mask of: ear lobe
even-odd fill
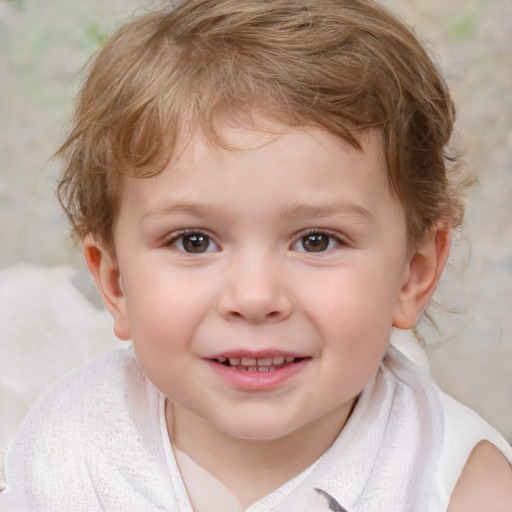
[[[425,235],[416,248],[410,260],[403,284],[400,293],[393,321],[393,326],[402,329],[410,329],[415,325],[420,315],[428,304],[436,288],[449,254],[451,235],[451,223],[445,220],[436,223]]]
[[[120,272],[116,261],[110,252],[91,235],[87,235],[83,242],[83,250],[86,263],[100,293],[105,306],[113,318],[114,322],[114,331],[117,337],[123,340],[127,340],[131,338],[126,307],[126,302],[124,292],[122,286]]]

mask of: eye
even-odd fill
[[[172,239],[168,244],[173,246],[180,251],[192,254],[197,254],[210,252],[219,250],[218,245],[208,236],[200,232],[194,232],[192,233],[182,234]]]
[[[337,238],[331,234],[319,231],[321,232],[311,232],[301,237],[298,241],[293,244],[292,249],[297,251],[308,252],[324,252],[339,246],[342,242]]]

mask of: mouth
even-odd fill
[[[309,365],[313,358],[299,354],[287,353],[281,353],[274,351],[249,352],[244,350],[235,352],[215,354],[206,359],[214,373],[231,387],[243,392],[269,392],[286,386],[289,382],[293,383],[297,375],[301,375]]]
[[[258,358],[250,357],[219,357],[212,359],[212,361],[237,371],[248,372],[257,372],[262,373],[273,372],[282,369],[306,359],[305,357],[283,356],[278,356]]]

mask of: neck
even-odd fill
[[[340,432],[350,414],[353,404],[348,404],[343,409],[337,410],[313,424],[306,425],[279,439],[261,440],[241,439],[222,432],[178,404],[174,404],[168,401],[166,407],[168,428],[176,446],[214,476],[233,492],[246,508],[250,505],[279,487],[314,463],[332,444]]]

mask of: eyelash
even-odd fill
[[[175,234],[164,242],[163,247],[171,247],[183,254],[205,254],[210,252],[214,252],[219,249],[218,244],[211,237],[200,230],[183,230]],[[301,234],[291,246],[292,250],[298,244],[302,244],[301,249],[294,249],[299,252],[314,253],[323,253],[334,249],[340,246],[347,245],[346,241],[337,234],[328,230],[316,229],[311,229],[301,233]],[[203,237],[208,243],[205,250],[200,251],[186,250],[183,241],[186,237],[194,237],[192,236]],[[327,238],[327,246],[323,249],[321,245],[319,250],[306,250],[304,244],[307,238],[315,235]],[[178,243],[181,239],[181,247],[178,247]],[[333,240],[336,245],[331,247]],[[214,248],[210,249],[213,243]],[[317,243],[321,244],[321,239]],[[311,246],[314,249],[315,245]]]
[[[204,254],[217,251],[219,247],[217,243],[212,239],[212,237],[200,230],[190,229],[192,230],[184,230],[173,234],[170,238],[165,240],[163,244],[164,247],[169,247],[175,249],[178,253],[185,254]],[[187,237],[194,237],[192,236],[203,237],[208,241],[208,245],[205,251],[187,251],[183,245],[183,240]],[[210,248],[213,244],[217,249],[210,250]],[[181,239],[181,247],[176,246]]]
[[[347,245],[347,242],[336,233],[328,230],[322,229],[311,229],[304,232],[302,232],[295,242],[292,244],[292,248],[298,244],[302,244],[302,249],[297,250],[300,252],[315,253],[324,253],[334,249],[340,246]],[[305,250],[304,246],[304,242],[307,237],[311,237],[313,235],[318,235],[326,237],[328,240],[328,246],[324,249],[316,251],[309,251]],[[333,240],[337,245],[333,247],[329,247]]]

